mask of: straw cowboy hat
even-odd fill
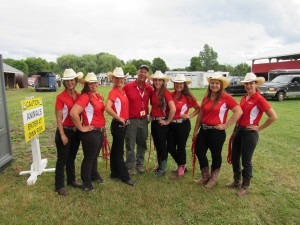
[[[241,84],[242,82],[242,84],[251,82],[255,81],[257,83],[257,87],[258,86],[262,85],[265,81],[265,78],[263,77],[257,77],[254,73],[250,72],[252,73],[247,73],[243,81],[240,81]]]
[[[83,77],[83,73],[81,72],[80,72],[76,74],[74,70],[70,68],[69,69],[65,69],[64,74],[63,72],[63,77],[60,79],[65,80],[71,80],[76,78],[81,79]]]
[[[192,82],[190,80],[186,80],[185,76],[183,75],[185,74],[176,74],[176,75],[175,79],[170,78],[172,79],[170,80],[174,83],[183,83],[186,82],[184,83],[189,84]]]
[[[223,86],[223,90],[224,89],[227,87],[228,87],[229,83],[229,79],[225,77],[208,77],[207,79],[209,84],[211,80],[217,80],[221,82],[222,82]]]
[[[116,67],[113,72],[108,72],[107,75],[110,80],[112,80],[113,77],[122,78],[126,78],[129,74],[128,72],[125,76],[123,70],[121,67]]]
[[[98,80],[96,76],[93,72],[89,72],[91,73],[88,73],[84,79],[80,79],[79,81],[82,85],[83,84],[87,82],[89,83],[94,82],[98,82]]]
[[[162,71],[157,70],[152,76],[149,76],[150,81],[151,80],[156,79],[163,79],[165,82],[166,83],[170,80],[169,77],[168,77],[161,72]]]

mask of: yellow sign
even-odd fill
[[[25,141],[27,142],[44,131],[45,131],[44,113],[42,103],[42,98],[35,98],[28,100],[24,100],[21,102],[22,106],[22,112],[24,128],[25,137]]]

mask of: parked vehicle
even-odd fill
[[[225,89],[226,92],[232,95],[242,95],[246,94],[245,86],[240,83],[244,78],[245,77],[239,76],[229,76],[229,86],[226,88]]]
[[[50,72],[38,72],[37,81],[35,87],[36,92],[41,91],[56,91],[56,75],[54,73]]]
[[[300,74],[296,74],[298,75],[282,75],[278,76],[271,81],[272,82],[267,82],[258,88],[261,94],[266,98],[271,98],[279,100],[277,101],[282,101],[286,98],[291,97],[300,97]]]

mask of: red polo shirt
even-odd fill
[[[83,120],[83,124],[86,126],[91,125],[95,127],[96,128],[100,128],[104,126],[105,126],[106,121],[105,120],[104,114],[105,106],[103,100],[103,98],[98,92],[95,97],[92,93],[91,95],[90,93],[91,101],[87,93],[83,93],[77,101],[76,104],[80,105],[84,109],[82,113]]]
[[[127,97],[124,91],[120,91],[118,88],[114,87],[109,93],[108,99],[112,101],[113,103],[113,104],[112,108],[117,115],[122,118],[126,120],[130,119],[129,118],[129,102]]]
[[[123,88],[124,91],[129,101],[129,118],[146,118],[149,112],[148,107],[149,100],[151,96],[153,89],[151,86],[145,83],[145,85],[142,89],[137,86],[137,82],[136,80],[134,81],[126,84]],[[145,115],[141,117],[140,113],[141,111],[145,111]]]
[[[228,110],[233,108],[239,104],[236,101],[233,97],[226,93],[222,93],[222,95],[218,103],[211,109],[213,102],[211,99],[203,106],[203,104],[206,100],[206,97],[203,98],[201,106],[203,113],[202,119],[201,121],[202,123],[214,126],[220,124],[225,124],[227,118]]]
[[[67,90],[63,90],[56,98],[56,102],[55,109],[58,110],[62,110],[63,117],[62,118],[62,125],[65,126],[75,126],[70,116],[70,112],[77,99],[80,97],[80,93],[76,92],[76,97],[75,101],[68,93]]]
[[[169,101],[173,101],[173,98],[169,90],[165,88],[164,91],[163,96],[164,94],[164,101],[166,104],[164,108],[162,109],[160,108],[158,104],[159,102],[158,96],[157,96],[155,91],[153,91],[150,102],[152,106],[151,112],[151,116],[158,117],[166,117],[167,115],[167,106]]]
[[[190,108],[197,106],[197,102],[196,100],[189,97],[189,102],[188,99],[183,95],[181,99],[177,100],[174,99],[175,92],[172,92],[171,94],[175,104],[176,110],[175,114],[173,118],[174,119],[180,119],[183,114],[188,114]]]
[[[260,120],[262,117],[263,113],[272,107],[269,104],[266,100],[260,93],[256,92],[247,100],[246,99],[247,95],[243,96],[241,100],[240,105],[243,111],[243,114],[237,123],[240,126],[258,125]]]

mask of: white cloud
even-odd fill
[[[42,57],[54,61],[56,57],[66,54],[74,54],[78,55],[103,52],[108,52],[126,61],[130,59],[146,59],[151,61],[156,57],[162,57],[170,68],[187,67],[191,58],[199,54],[205,43],[209,44],[219,55],[218,61],[221,63],[234,65],[245,62],[259,54],[278,49],[285,51],[289,45],[297,46],[300,35],[300,26],[298,22],[300,5],[296,0],[253,1],[225,0],[214,1],[194,0],[179,1],[181,0],[152,1],[142,0],[125,0],[121,1],[111,0],[92,0],[84,1],[76,0],[44,1],[30,0],[3,0],[1,4],[1,11],[0,28],[4,34],[0,36],[0,52],[6,58]]]

